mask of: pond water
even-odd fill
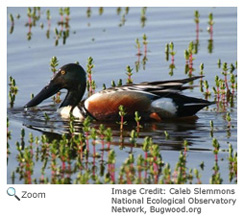
[[[16,81],[19,90],[13,108],[8,107],[9,128],[12,137],[9,141],[8,178],[7,182],[12,183],[12,175],[15,170],[15,183],[24,183],[16,171],[19,165],[17,159],[18,151],[14,143],[20,140],[21,129],[25,129],[26,139],[27,144],[29,132],[36,136],[40,136],[44,134],[51,140],[66,132],[69,125],[68,120],[63,120],[56,112],[58,105],[54,104],[51,98],[42,103],[36,111],[25,112],[23,107],[29,100],[32,93],[37,94],[52,77],[49,63],[52,56],[57,56],[60,66],[68,63],[78,61],[85,69],[88,57],[92,57],[95,65],[92,76],[96,83],[96,91],[102,90],[104,84],[109,87],[113,79],[116,83],[120,79],[126,84],[126,66],[130,65],[133,70],[132,78],[134,83],[150,81],[186,78],[184,51],[188,48],[190,41],[197,42],[196,25],[194,21],[194,11],[198,9],[200,16],[200,24],[197,53],[193,55],[194,75],[199,75],[199,65],[204,62],[204,80],[208,81],[211,96],[207,99],[214,102],[215,96],[211,87],[215,87],[215,76],[217,75],[223,79],[222,69],[218,67],[218,60],[235,65],[237,58],[237,8],[145,8],[146,22],[141,21],[142,8],[129,8],[128,13],[122,7],[120,13],[117,8],[103,8],[103,12],[97,8],[70,8],[69,32],[64,44],[63,36],[56,41],[55,29],[65,31],[66,27],[58,24],[61,20],[58,8],[41,8],[36,25],[29,28],[28,24],[27,8],[8,8],[8,16],[14,15],[14,27],[8,18],[8,79],[11,75]],[[219,166],[223,183],[229,183],[228,147],[230,142],[236,152],[237,149],[237,106],[235,93],[234,104],[223,110],[213,105],[198,112],[198,119],[191,121],[169,121],[158,123],[143,123],[139,138],[137,140],[138,147],[130,148],[129,134],[136,124],[129,124],[125,126],[124,139],[124,148],[120,149],[120,137],[119,124],[103,123],[113,129],[113,148],[116,154],[116,163],[115,168],[119,168],[131,152],[136,156],[143,153],[140,147],[145,136],[152,136],[154,143],[159,145],[163,161],[170,164],[174,168],[185,140],[189,141],[189,149],[187,153],[187,168],[196,168],[200,170],[202,183],[208,183],[213,172],[214,160],[212,141],[213,137],[217,139],[220,145],[219,160]],[[170,42],[174,43],[175,56],[173,73],[170,73],[171,56],[167,62],[165,55],[165,45]],[[136,41],[137,37],[141,44],[141,49],[143,55],[143,33],[147,35],[148,49],[146,56],[137,54]],[[185,95],[201,98],[205,97],[198,86],[193,89],[184,91]],[[42,162],[36,160],[32,178],[40,179],[41,175]],[[213,13],[213,41],[208,30],[209,13]],[[228,112],[231,117],[231,127],[229,127],[226,118]],[[50,10],[51,18],[49,27],[46,12]],[[214,121],[213,135],[211,135],[210,121]],[[49,115],[50,121],[45,121],[44,112]],[[76,130],[80,131],[81,123],[76,123]],[[45,175],[50,178],[51,174],[50,169]],[[65,90],[61,92],[61,99],[65,96]],[[169,138],[165,137],[164,131],[169,133]],[[204,161],[204,169],[199,168]],[[78,174],[73,173],[71,180]],[[198,79],[193,85],[199,85]],[[96,128],[99,123],[93,123]],[[232,73],[237,74],[236,70]]]

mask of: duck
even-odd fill
[[[128,84],[120,86],[107,88],[96,93],[82,100],[86,90],[86,73],[81,65],[74,63],[69,63],[61,67],[46,86],[24,106],[27,109],[38,105],[43,101],[60,91],[62,89],[67,89],[67,93],[58,110],[59,114],[64,118],[68,118],[72,115],[76,118],[82,121],[88,116],[98,121],[116,121],[120,119],[119,112],[119,106],[123,106],[126,112],[125,119],[134,120],[136,110],[144,121],[162,121],[166,119],[171,119],[195,116],[198,111],[214,103],[207,100],[188,96],[182,94],[182,91],[194,87],[193,85],[186,86],[186,84],[204,76],[195,76],[183,79],[146,82],[135,84]]]

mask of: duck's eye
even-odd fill
[[[63,75],[67,72],[65,70],[61,70],[61,74]]]

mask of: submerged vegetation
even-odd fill
[[[114,138],[118,136],[111,127],[104,124],[96,124],[88,117],[81,124],[72,116],[67,122],[68,127],[67,132],[53,139],[44,133],[40,136],[35,136],[31,133],[27,136],[23,127],[20,132],[20,140],[12,141],[11,120],[7,119],[7,162],[12,153],[11,149],[15,148],[17,152],[17,168],[11,169],[11,177],[12,183],[21,182],[32,184],[36,183],[41,184],[51,183],[56,184],[86,184],[91,183],[104,184],[203,184],[201,172],[205,169],[205,159],[200,159],[197,165],[191,169],[188,164],[189,150],[190,143],[186,140],[182,141],[177,159],[174,164],[165,161],[164,154],[160,149],[160,145],[154,143],[152,136],[148,135],[141,137],[141,132],[145,126],[141,121],[141,116],[137,111],[132,122],[125,121],[126,109],[122,105],[117,109],[121,120],[116,123],[119,129],[119,141]],[[204,77],[199,80],[200,91],[205,99],[213,99],[216,103],[216,107],[211,111],[223,114],[226,126],[226,137],[230,137],[233,126],[232,109],[236,106],[237,92],[237,63],[222,62],[219,58],[217,65],[219,71],[216,73],[214,85],[210,84]],[[212,141],[212,168],[208,183],[215,184],[222,184],[223,180],[219,163],[224,160],[219,157],[220,153],[229,152],[228,158],[224,159],[229,175],[229,183],[237,183],[237,153],[234,149],[232,144],[228,143],[228,149],[221,149],[222,141],[216,138],[217,128],[211,119],[209,127],[209,134]],[[190,77],[197,74],[204,75],[207,70],[206,64],[201,63],[198,72],[195,60],[198,52],[200,29],[200,13],[195,10],[194,17],[196,28],[196,41],[190,41],[184,54],[177,53],[181,58],[185,58],[185,75]],[[141,38],[136,38],[136,55],[135,70],[127,64],[125,84],[133,84],[134,75],[139,71],[141,62],[145,70],[150,44],[148,37],[144,32]],[[55,46],[59,45],[60,38],[65,43],[70,33],[70,8],[60,8],[58,26],[54,28],[55,38]],[[165,44],[165,58],[169,65],[169,75],[173,77],[176,67],[175,57],[176,53],[175,42]],[[41,17],[40,8],[28,8],[27,13],[28,22],[25,24],[28,28],[27,39],[32,40],[32,29]],[[94,69],[94,59],[90,56],[87,61],[87,90],[88,96],[95,94],[96,84],[93,79]],[[9,104],[13,109],[18,89],[15,79],[9,76]],[[124,26],[130,11],[128,7],[124,8],[117,7],[115,12],[120,18],[119,28]],[[209,54],[213,52],[213,14],[209,13],[209,30],[210,37],[208,45]],[[141,8],[140,21],[141,29],[147,24],[147,7]],[[50,37],[52,18],[50,10],[46,10],[47,27],[47,38]],[[58,68],[59,60],[54,56],[50,62],[50,68],[54,76]],[[126,148],[124,160],[118,159],[115,146],[122,150]],[[161,131],[164,141],[171,140],[171,134],[166,130]],[[10,14],[11,30],[9,34],[13,34],[15,22],[14,15]],[[87,20],[93,16],[93,8],[87,8],[86,12]],[[54,104],[60,103],[60,92],[52,98]],[[117,83],[112,80],[111,86],[122,86],[122,78]],[[101,7],[97,10],[100,17],[105,13],[105,9]],[[51,121],[48,114],[44,112],[45,124]],[[134,149],[140,149],[138,154]],[[105,83],[102,89],[106,89]],[[130,130],[126,129],[130,124]],[[42,174],[38,178],[36,174]],[[42,171],[37,171],[40,167]]]

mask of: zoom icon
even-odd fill
[[[19,202],[20,200],[20,198],[16,195],[16,191],[15,188],[11,187],[10,186],[7,190],[7,194],[10,196],[14,196]]]

